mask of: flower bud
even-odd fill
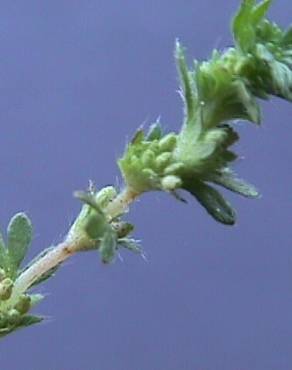
[[[165,152],[157,156],[157,157],[155,161],[156,166],[158,170],[163,170],[164,167],[167,166],[171,159],[172,155],[172,153],[170,152]]]
[[[149,168],[144,169],[142,170],[142,174],[146,176],[151,179],[155,178],[156,177],[156,173],[151,169]]]
[[[139,167],[140,163],[140,162],[139,158],[135,155],[134,154],[130,156],[130,160],[131,166],[135,167]]]
[[[0,284],[0,300],[6,300],[10,298],[12,292],[13,286],[13,281],[9,278],[5,278]]]
[[[169,133],[160,140],[158,145],[161,152],[167,151],[171,151],[174,149],[176,145],[177,139],[176,135],[173,133]]]
[[[148,167],[152,167],[153,164],[155,160],[155,155],[153,151],[149,149],[148,149],[142,154],[142,158],[141,158],[143,165]]]
[[[24,295],[21,295],[17,303],[14,308],[21,314],[24,314],[28,312],[31,306],[31,299],[29,295],[22,294]]]
[[[97,203],[102,209],[106,207],[117,195],[117,193],[116,189],[112,186],[108,186],[97,192],[96,196],[95,194],[95,199]]]
[[[182,182],[180,178],[176,176],[172,175],[168,175],[168,176],[163,177],[161,184],[162,184],[162,188],[167,191],[172,191],[178,188],[182,185]]]
[[[18,320],[19,319],[21,315],[20,314],[16,309],[13,308],[9,310],[7,316],[8,323],[11,325],[16,325]]]

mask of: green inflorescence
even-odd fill
[[[139,193],[152,190],[174,190],[181,185],[181,179],[176,175],[183,168],[183,164],[175,160],[174,151],[177,145],[177,135],[174,133],[163,134],[159,121],[151,126],[146,136],[142,129],[137,132],[128,147],[124,157],[119,160],[119,165],[126,181],[129,187]]]
[[[120,248],[125,248],[137,253],[141,253],[141,250],[137,241],[129,237],[129,235],[134,229],[133,225],[122,220],[120,216],[113,219],[108,219],[105,209],[113,199],[117,196],[117,192],[115,188],[111,186],[102,189],[98,192],[92,189],[87,192],[76,192],[75,194],[84,204],[83,208],[71,230],[73,234],[84,235],[85,242],[85,246],[81,245],[80,250],[98,249],[103,263],[109,263],[114,260]]]
[[[260,195],[255,188],[238,177],[232,168],[232,163],[238,158],[231,148],[239,138],[232,125],[238,120],[250,121],[258,125],[261,121],[261,113],[257,98],[268,99],[271,94],[291,101],[292,95],[292,29],[283,32],[275,23],[268,21],[265,16],[272,1],[266,0],[258,3],[254,0],[244,0],[232,23],[235,46],[221,52],[214,50],[210,60],[201,62],[195,61],[190,69],[186,62],[184,49],[178,41],[176,42],[175,55],[181,82],[181,95],[184,102],[184,122],[179,132],[162,134],[162,130],[155,127],[157,135],[145,135],[141,129],[127,148],[119,164],[126,183],[136,191],[164,190],[173,193],[182,189],[192,194],[214,219],[224,224],[233,225],[236,221],[236,214],[231,206],[214,186],[219,185],[246,197],[255,198]],[[171,144],[163,152],[159,148],[160,142],[171,140]]]

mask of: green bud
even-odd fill
[[[150,149],[151,147],[151,152],[152,150],[154,154],[155,153],[159,152],[159,143],[156,139],[156,141],[151,142],[149,146]]]
[[[102,209],[106,207],[117,195],[117,193],[116,189],[112,186],[108,186],[98,191],[99,192],[95,195],[95,199],[97,203]]]
[[[169,166],[165,168],[164,173],[166,175],[170,175],[179,173],[180,171],[184,169],[184,167],[185,167],[183,163],[179,162],[175,163],[174,163]]]
[[[167,191],[172,191],[178,188],[182,185],[182,182],[180,178],[176,176],[170,175],[163,177],[161,184],[162,184],[162,188]]]
[[[28,295],[22,294],[24,295],[21,295],[17,303],[14,308],[21,314],[25,314],[26,313],[30,310],[31,306],[31,299],[29,295]]]
[[[152,167],[155,160],[155,156],[154,152],[150,149],[147,149],[142,155],[141,159],[144,166],[151,167]]]
[[[84,222],[84,229],[90,239],[96,240],[103,235],[104,231],[107,226],[106,220],[104,216],[99,214],[93,210],[92,211],[89,215],[88,213],[87,219]]]
[[[131,155],[130,160],[131,166],[138,168],[139,168],[140,164],[140,162],[139,158],[135,155],[133,155],[135,154]]]
[[[149,168],[145,168],[147,169],[143,169],[142,172],[143,175],[146,176],[151,179],[151,178],[155,178],[157,176],[155,172],[151,169]]]
[[[118,239],[126,237],[129,234],[134,230],[134,226],[131,224],[127,222],[119,221],[121,222],[112,223],[112,227],[113,227],[117,234],[117,237]]]
[[[9,278],[5,278],[0,284],[0,300],[6,300],[10,298],[12,292],[13,286],[13,281]]]
[[[171,151],[175,148],[177,140],[177,136],[173,133],[169,133],[160,140],[158,146],[160,151],[163,152],[167,151]]]
[[[15,308],[9,310],[7,315],[8,323],[11,325],[17,325],[17,323],[21,315]]]
[[[85,243],[80,243],[80,250],[86,250],[91,249],[96,247],[95,242],[98,238],[102,236],[104,232],[104,228],[106,227],[106,219],[104,214],[102,210],[97,202],[95,197],[93,194],[80,191],[74,193],[76,197],[85,203],[78,217],[69,232],[68,237],[73,239],[77,236],[80,242],[80,238],[81,234],[86,239]]]
[[[164,167],[167,166],[170,161],[172,157],[172,153],[168,152],[165,152],[156,157],[155,164],[158,170],[163,170]]]

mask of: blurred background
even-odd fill
[[[192,198],[187,206],[164,194],[148,194],[135,204],[128,218],[136,224],[136,237],[142,240],[148,262],[137,256],[123,253],[123,259],[110,266],[102,266],[97,253],[81,254],[71,259],[40,291],[49,295],[35,311],[49,317],[44,324],[15,333],[0,342],[0,363],[3,370],[274,370],[292,370],[292,175],[291,171],[292,105],[274,98],[270,103],[263,103],[264,113],[263,127],[259,129],[250,124],[238,124],[242,139],[236,150],[243,157],[237,163],[236,168],[242,177],[257,185],[263,195],[261,199],[252,201],[228,194],[229,199],[238,211],[238,224],[232,228],[215,223]],[[188,60],[209,58],[212,48],[223,48],[232,44],[229,28],[230,19],[239,5],[239,0],[220,1],[210,0],[166,0],[130,1],[93,0],[9,1],[1,0],[0,5],[0,174],[0,222],[3,230],[14,212],[25,210],[36,225],[31,257],[48,246],[61,240],[81,205],[72,196],[73,190],[86,188],[90,178],[99,186],[121,183],[116,162],[129,138],[139,125],[150,125],[159,115],[166,129],[176,130],[182,122],[182,104],[177,93],[178,85],[173,55],[174,40],[177,36],[187,48]],[[292,6],[290,0],[276,0],[271,11],[271,18],[286,27],[292,19]]]

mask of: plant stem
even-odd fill
[[[140,194],[136,192],[131,189],[126,187],[125,189],[118,194],[116,198],[114,198],[112,202],[111,201],[104,211],[108,216],[111,221],[112,220],[117,217],[127,212],[130,205]]]
[[[71,237],[69,230],[68,235],[63,242],[62,242],[37,261],[20,275],[15,282],[12,295],[7,303],[12,306],[19,295],[25,293],[33,284],[36,281],[47,272],[56,266],[57,266],[82,249],[87,249],[84,244],[84,240],[77,236]],[[140,195],[128,188],[126,188],[120,192],[116,198],[110,203],[104,211],[110,220],[111,220],[128,211],[129,205]],[[79,248],[81,244],[83,248]]]

